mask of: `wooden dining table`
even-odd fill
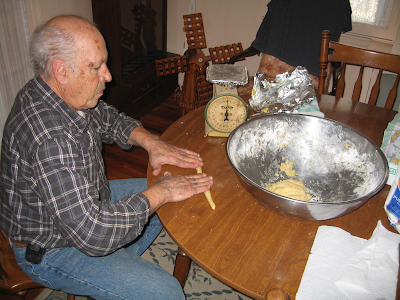
[[[343,229],[355,236],[366,239],[370,238],[380,219],[384,227],[391,231],[396,232],[389,222],[383,206],[391,186],[386,185],[380,192],[355,211],[341,217],[323,221],[304,221],[288,218],[270,211],[255,200],[241,185],[227,158],[225,150],[227,138],[221,137],[206,137],[204,130],[204,106],[183,116],[167,129],[162,136],[164,140],[177,146],[192,150],[200,154],[204,161],[203,172],[214,177],[214,184],[211,188],[211,193],[217,209],[212,210],[204,194],[198,194],[185,201],[167,204],[160,208],[157,213],[165,229],[178,246],[179,252],[175,266],[176,274],[182,285],[191,259],[209,273],[229,286],[254,299],[266,299],[269,292],[277,289],[285,291],[291,299],[295,299],[319,225],[335,226]],[[381,145],[384,131],[397,112],[390,110],[350,100],[326,95],[318,96],[319,107],[326,117],[345,124],[361,132],[378,145]],[[168,171],[173,175],[197,173],[194,169],[183,169],[166,164],[161,173]],[[159,177],[153,176],[150,165],[148,171],[148,185],[155,183]]]

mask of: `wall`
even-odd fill
[[[257,31],[267,10],[267,4],[270,0],[254,0],[250,1],[236,0],[199,0],[195,1],[187,0],[168,0],[167,35],[167,51],[181,55],[184,51],[185,34],[183,30],[183,15],[191,13],[189,10],[191,3],[195,2],[195,13],[201,12],[203,16],[207,47],[212,47],[241,42],[244,49],[250,46],[255,37]],[[36,26],[59,14],[71,13],[80,15],[92,21],[92,0],[25,0],[27,9],[30,31],[32,32]],[[247,67],[250,76],[254,75],[257,70],[259,62],[259,57],[255,56],[238,63]],[[208,50],[204,49],[205,54],[208,55]]]
[[[57,15],[62,14],[74,14],[79,15],[88,19],[92,21],[92,0],[25,0],[29,24],[30,32],[33,32],[34,28],[38,25],[48,20]]]

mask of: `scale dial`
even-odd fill
[[[220,95],[210,100],[205,110],[205,118],[207,123],[211,128],[212,130],[223,133],[230,133],[239,125],[246,121],[248,115],[247,106],[245,102],[239,97],[235,95],[231,94],[223,94],[225,95]]]

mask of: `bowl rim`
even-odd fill
[[[375,196],[385,186],[388,179],[389,173],[389,168],[388,164],[387,159],[380,147],[368,137],[362,133],[355,129],[349,126],[338,121],[327,118],[323,118],[315,116],[310,115],[298,114],[293,114],[279,113],[281,114],[261,115],[257,116],[249,119],[235,128],[230,134],[227,139],[225,146],[225,150],[228,161],[231,166],[235,171],[236,174],[249,183],[269,194],[287,200],[298,203],[304,203],[310,205],[332,205],[351,204],[355,202],[359,202],[362,203],[371,198]],[[376,188],[371,191],[365,195],[359,198],[351,200],[339,202],[313,202],[300,200],[288,197],[269,191],[245,176],[242,175],[237,168],[233,164],[229,155],[229,146],[235,133],[241,128],[250,123],[258,121],[261,118],[266,119],[264,118],[277,117],[300,118],[316,118],[325,122],[332,122],[345,127],[351,131],[364,138],[370,143],[372,144],[384,162],[385,174],[383,178]]]

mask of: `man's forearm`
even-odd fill
[[[152,143],[162,140],[161,139],[158,135],[153,134],[141,126],[137,126],[131,133],[128,139],[128,144],[133,145],[137,145],[142,147],[148,151],[151,146]]]

